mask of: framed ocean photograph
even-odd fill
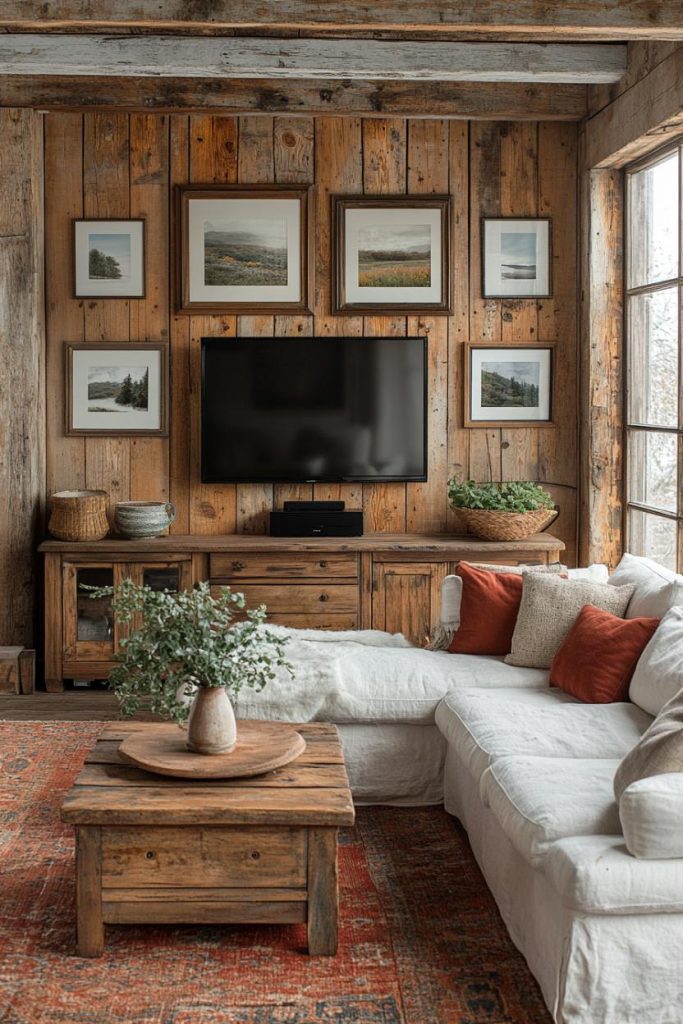
[[[145,294],[145,258],[144,254],[145,232],[145,221],[141,219],[127,220],[102,219],[98,220],[75,219],[73,223],[74,269],[74,297],[111,298],[143,298]]]
[[[552,272],[551,222],[549,218],[523,217],[507,218],[482,218],[482,297],[487,298],[547,298],[552,296]]]
[[[364,312],[379,314],[395,312],[409,313],[414,312],[449,313],[451,309],[450,288],[450,197],[441,195],[404,195],[376,197],[338,196],[332,196],[332,216],[334,225],[332,287],[334,313]]]
[[[554,343],[545,343],[537,345],[511,344],[503,346],[480,344],[465,344],[465,374],[464,427],[482,427],[547,426],[552,424],[553,367]]]
[[[177,241],[176,306],[180,313],[278,313],[307,312],[309,308],[309,268],[310,188],[269,185],[265,186],[179,186],[177,190]]]
[[[69,343],[65,343],[66,419],[66,435],[166,435],[168,431],[167,381],[168,373],[167,345],[160,343]]]

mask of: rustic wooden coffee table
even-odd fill
[[[354,823],[354,810],[336,726],[320,723],[297,726],[307,745],[304,753],[288,765],[258,777],[209,781],[197,781],[152,775],[124,761],[117,750],[120,742],[132,732],[160,728],[152,723],[117,723],[105,727],[62,807],[62,820],[76,826],[76,888],[78,953],[91,958],[103,954],[105,923],[307,923],[309,954],[332,955],[337,951],[338,909],[337,876],[337,830]]]

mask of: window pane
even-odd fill
[[[668,288],[662,291],[631,296],[629,300],[629,343],[628,364],[629,422],[657,426],[677,427],[678,423],[678,288]]]
[[[111,641],[113,636],[113,616],[110,597],[93,598],[84,587],[106,587],[113,586],[113,569],[101,568],[78,568],[76,575],[77,594],[76,598],[77,612],[77,622],[76,629],[78,641]]]
[[[631,509],[628,516],[628,549],[632,554],[648,556],[671,570],[676,570],[677,526],[675,521]]]
[[[678,440],[677,435],[634,431],[629,433],[628,458],[628,501],[673,512],[677,512],[677,454]]]
[[[629,224],[630,244],[628,263],[628,282],[630,288],[678,277],[679,264],[678,251],[678,150],[659,162],[629,176]]]

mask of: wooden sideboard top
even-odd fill
[[[90,542],[69,542],[50,539],[40,544],[39,551],[43,553],[128,555],[145,553],[170,554],[223,552],[276,551],[347,552],[418,551],[486,556],[508,552],[521,553],[528,551],[561,551],[566,547],[560,539],[548,533],[535,534],[523,540],[513,541],[486,541],[471,536],[374,533],[356,537],[277,537],[265,535],[238,534],[220,535],[174,535],[142,540],[111,538]]]

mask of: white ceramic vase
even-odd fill
[[[188,721],[187,742],[188,749],[195,753],[210,755],[228,753],[236,744],[236,722],[232,705],[225,687],[207,687],[199,686],[193,700]]]

